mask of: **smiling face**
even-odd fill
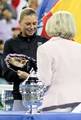
[[[20,22],[20,27],[22,34],[24,37],[28,36],[32,36],[37,30],[37,24],[38,20],[37,22],[37,16],[33,14],[34,15],[25,15],[21,21]]]

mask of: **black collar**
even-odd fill
[[[32,36],[23,37],[21,32],[18,36],[18,38],[19,38],[28,42],[30,42],[35,39],[36,35],[36,33]]]

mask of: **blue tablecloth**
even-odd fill
[[[0,120],[81,120],[81,114],[79,113],[74,114],[76,113],[46,113],[38,114],[34,114],[30,115],[32,114],[27,114],[20,112],[19,113],[17,112],[13,113],[15,112],[0,112]]]

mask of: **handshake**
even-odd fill
[[[8,54],[5,59],[5,64],[6,62],[7,67],[15,71],[21,70],[22,71],[26,71],[24,72],[31,73],[29,72],[33,69],[36,73],[37,70],[37,67],[36,60],[32,58],[22,54]]]

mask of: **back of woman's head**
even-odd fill
[[[47,35],[51,37],[54,36],[59,36],[66,39],[73,39],[73,37],[74,37],[76,32],[76,28],[74,20],[72,14],[66,11],[58,11],[52,15],[48,20],[46,24],[46,29]]]

